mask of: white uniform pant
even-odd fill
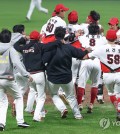
[[[41,73],[31,74],[31,75],[33,79],[33,81],[30,86],[32,88],[36,90],[34,91],[37,91],[36,106],[33,119],[38,120],[40,119],[40,112],[42,112],[42,108],[43,109],[46,96],[45,93],[45,76],[44,72],[39,72]]]
[[[32,14],[35,7],[40,11],[47,13],[48,13],[48,9],[46,9],[41,6],[42,0],[31,0],[30,6],[27,14],[27,18],[30,19]]]
[[[87,60],[81,61],[81,66],[79,72],[79,77],[77,81],[78,87],[85,88],[86,84],[88,79],[89,79],[89,77],[92,82],[92,87],[98,87],[99,79],[100,79],[101,71],[100,62],[99,61],[88,59],[90,60]]]
[[[28,89],[29,87],[28,79],[25,77],[23,77],[19,72],[15,74],[14,73],[15,80],[18,86],[22,93],[23,96]]]
[[[57,94],[60,87],[63,89],[66,95],[66,97],[73,112],[74,116],[79,116],[80,114],[80,113],[77,102],[74,91],[74,86],[72,81],[67,84],[54,84],[49,81],[49,88],[51,92],[53,102],[59,111],[62,113],[66,108],[65,104],[63,102]]]
[[[110,95],[116,95],[117,98],[120,98],[120,72],[118,73],[103,73],[103,80],[106,87],[108,91],[108,95],[112,96]]]
[[[1,124],[6,125],[6,120],[8,105],[8,99],[6,93],[7,91],[11,93],[14,97],[15,100],[16,98],[16,105],[15,103],[16,111],[16,119],[18,124],[21,123],[25,122],[24,121],[23,114],[23,98],[21,92],[18,87],[16,83],[14,82],[16,81],[11,81],[4,79],[0,79],[0,123],[3,123]]]
[[[80,64],[81,61],[75,58],[72,58],[72,68],[71,66],[72,74],[72,79],[74,84],[76,81],[77,76],[78,72],[78,71]]]
[[[27,103],[25,111],[30,113],[34,111],[33,106],[34,106],[34,102],[35,102],[37,97],[37,93],[34,88],[30,87],[29,89],[30,89],[28,94]]]

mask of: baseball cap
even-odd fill
[[[68,11],[70,9],[66,7],[62,4],[58,4],[58,6],[57,4],[54,11],[58,13],[63,10],[64,11]]]
[[[116,32],[117,31],[111,29],[107,31],[106,35],[106,39],[110,40],[114,40],[117,39]]]
[[[38,31],[35,30],[31,32],[30,35],[30,39],[39,40],[41,35],[40,34]]]
[[[119,24],[119,19],[115,17],[114,17],[110,19],[108,23],[110,25],[115,25]]]
[[[68,21],[70,22],[74,22],[78,20],[78,15],[77,11],[74,10],[72,11],[68,14]]]

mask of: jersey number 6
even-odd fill
[[[55,24],[48,23],[46,30],[47,31],[50,33],[52,32],[54,25]]]

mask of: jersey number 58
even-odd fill
[[[106,61],[110,64],[115,63],[115,64],[119,64],[120,62],[120,55],[118,55],[108,54],[107,57],[108,60]]]

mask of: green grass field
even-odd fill
[[[30,123],[31,127],[26,129],[22,129],[18,128],[16,124],[16,120],[12,117],[11,116],[10,111],[10,107],[9,109],[7,119],[6,131],[3,132],[6,134],[17,134],[21,133],[26,134],[102,134],[112,134],[114,133],[119,134],[120,132],[120,125],[118,124],[114,126],[112,125],[112,121],[115,121],[115,112],[111,104],[106,104],[102,105],[96,105],[94,109],[94,113],[90,115],[86,114],[86,107],[85,110],[84,109],[82,113],[83,113],[84,119],[79,121],[74,119],[71,110],[68,111],[70,111],[67,119],[62,119],[61,120],[60,115],[53,105],[47,105],[45,106],[48,111],[49,111],[46,117],[44,122],[36,123],[35,124],[32,120],[32,116],[28,114],[25,113],[25,117],[26,121]],[[39,10],[35,9],[30,22],[26,21],[26,19],[25,19],[29,6],[30,0],[0,0],[0,29],[5,28],[7,28],[11,30],[14,25],[17,24],[24,24],[26,27],[26,33],[28,34],[33,30],[37,29],[36,30],[40,31],[41,27],[51,16],[52,11],[53,11],[56,4],[60,3],[64,3],[64,5],[70,8],[70,11],[75,10],[77,10],[79,14],[79,23],[84,22],[90,10],[94,10],[98,11],[101,15],[101,19],[100,22],[103,26],[105,30],[105,32],[108,28],[108,24],[107,24],[110,18],[114,16],[119,18],[120,10],[120,0],[43,0],[43,6],[49,9],[49,11],[48,15],[38,11]],[[101,118],[109,118],[111,122],[111,123],[110,127],[104,130],[100,127],[99,122]],[[67,14],[66,12],[66,18],[67,16],[68,12]],[[65,19],[66,21],[67,23],[67,19]]]
[[[79,23],[84,22],[90,10],[94,10],[98,11],[101,15],[101,19],[100,22],[103,26],[106,32],[107,28],[108,30],[108,26],[107,24],[110,18],[114,16],[119,18],[120,7],[119,9],[120,1],[118,0],[43,0],[43,1],[42,5],[47,8],[49,9],[49,11],[48,15],[44,14],[45,13],[39,12],[36,8],[34,11],[30,22],[27,22],[25,18],[29,7],[30,1],[31,0],[0,0],[0,28],[7,28],[11,29],[13,26],[13,25],[22,23],[23,24],[26,26],[26,32],[28,33],[35,29],[38,30],[40,30],[42,25],[50,18],[56,4],[60,3],[64,3],[64,5],[70,8],[70,11],[75,10],[77,10],[79,14]],[[66,14],[66,19],[67,17],[68,12],[69,14],[69,10]],[[66,20],[67,22],[67,19]]]
[[[83,117],[84,115],[84,119],[82,120],[75,120],[71,111],[71,109],[69,109],[69,113],[67,118],[66,119],[62,119],[60,118],[60,114],[53,105],[46,105],[45,107],[48,111],[48,112],[44,121],[39,123],[35,122],[32,121],[32,115],[25,113],[25,120],[30,123],[31,126],[29,128],[23,129],[17,127],[15,118],[11,116],[11,111],[9,107],[7,122],[6,131],[3,132],[6,134],[17,134],[21,133],[28,134],[85,134],[83,133],[88,134],[111,134],[116,133],[114,134],[119,134],[120,130],[120,123],[116,124],[118,125],[113,126],[112,122],[116,121],[115,120],[115,112],[112,105],[108,105],[104,104],[104,105],[95,106],[94,111],[92,114],[87,114],[86,112],[86,108],[87,108],[86,106],[82,112]],[[109,127],[103,130],[103,129],[104,128],[100,127],[99,122],[102,118],[109,118],[110,122],[111,123]]]

